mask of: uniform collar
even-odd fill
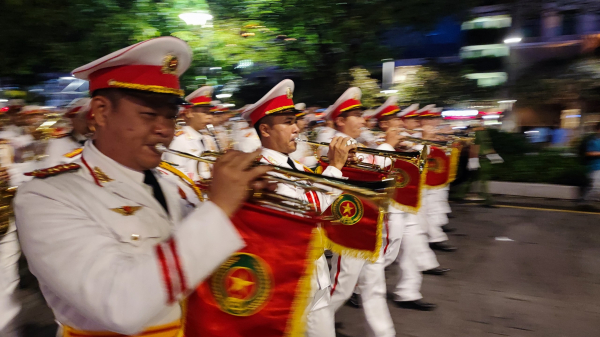
[[[354,140],[355,139],[351,137],[342,132],[335,130],[335,133],[334,137],[339,137],[337,136],[344,137],[348,137]]]
[[[85,145],[82,156],[88,165],[96,174],[101,184],[104,182],[110,182],[115,180],[122,181],[131,181],[137,184],[143,184],[144,178],[144,173],[130,169],[110,158],[99,151],[95,146],[91,140],[88,140]]]
[[[85,175],[91,177],[96,184],[109,190],[113,193],[137,203],[154,209],[164,218],[168,219],[168,216],[164,209],[147,188],[144,182],[145,174],[141,172],[133,170],[122,165],[100,152],[90,139],[86,143],[80,160],[82,164]],[[166,186],[158,179],[164,192]],[[154,172],[158,178],[161,174]]]
[[[261,153],[265,160],[269,162],[270,164],[278,166],[287,168],[291,168],[288,163],[288,160],[289,156],[280,152],[271,149],[265,148],[263,148]]]
[[[202,138],[202,134],[196,130],[191,127],[186,125],[182,128],[188,138],[188,139],[195,140],[200,139]]]

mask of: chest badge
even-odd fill
[[[143,207],[139,206],[121,206],[123,207],[116,208],[112,208],[109,210],[111,210],[122,215],[127,216],[133,215],[139,210]]]

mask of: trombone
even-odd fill
[[[351,194],[361,198],[367,199],[379,205],[384,206],[390,199],[394,184],[394,179],[387,179],[375,182],[367,182],[339,179],[306,172],[300,172],[281,167],[257,162],[255,165],[264,165],[272,168],[272,172],[279,173],[280,177],[268,174],[268,180],[296,186],[308,190],[324,193],[330,195],[337,195],[342,193]],[[311,203],[277,194],[273,192],[265,191],[254,192],[250,200],[255,203],[286,211],[297,213],[307,216],[319,216],[316,207]],[[214,164],[217,159],[225,153],[206,151],[199,156],[175,150],[169,149],[162,144],[156,144],[156,150],[162,153],[168,153],[189,159],[210,164]],[[203,183],[209,184],[211,180],[205,180]]]
[[[407,161],[418,167],[421,173],[425,167],[426,153],[425,149],[418,151],[405,152],[381,150],[363,147],[357,147],[355,152],[379,157],[383,157],[392,161],[396,159]],[[360,162],[358,163],[347,163],[346,166],[361,169],[375,171],[383,171],[378,165]],[[296,137],[295,141],[306,143],[312,146],[321,147],[329,147],[330,143],[314,142],[300,139]],[[357,143],[354,140],[352,144]]]

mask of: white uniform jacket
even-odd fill
[[[45,168],[55,166],[61,164],[69,163],[74,161],[72,156],[67,156],[75,150],[82,147],[82,143],[81,145],[76,138],[80,138],[80,140],[85,140],[85,137],[82,136],[78,137],[69,135],[64,137],[58,138],[54,138],[49,141],[46,150],[46,156],[42,162],[39,168]]]
[[[2,237],[0,237],[0,332],[12,320],[16,317],[20,310],[21,304],[15,292],[19,283],[18,262],[20,255],[20,249],[17,237],[16,229],[13,222],[11,223],[8,232]]]
[[[325,211],[333,202],[337,197],[337,195],[327,195],[320,192],[307,192],[302,188],[287,184],[281,183],[277,183],[276,193],[293,198],[305,201],[310,201],[318,204],[321,212]],[[319,290],[328,288],[331,284],[329,274],[328,264],[323,254],[316,262],[317,272],[312,285],[313,293]],[[289,157],[286,155],[270,149],[263,148],[261,162],[290,169],[292,168],[287,161]],[[331,165],[321,174],[328,177],[342,178],[342,172]],[[314,306],[311,310],[316,310],[326,306],[328,301],[317,299],[313,302]],[[304,172],[304,166],[294,160],[293,162],[298,170]],[[277,173],[269,173],[276,176],[282,176]]]
[[[168,148],[198,156],[205,151],[218,151],[215,140],[209,135],[202,134],[189,126],[184,126],[171,143]],[[168,162],[175,164],[177,169],[181,171],[194,181],[211,178],[210,164],[202,163],[195,160],[181,157],[173,154],[165,153],[163,159]]]
[[[256,132],[254,128],[249,126],[245,121],[239,121],[232,125],[233,150],[236,150],[248,153],[255,151],[261,147],[260,139]]]
[[[33,274],[38,278],[41,289],[58,322],[80,330],[95,331],[111,331],[127,335],[135,334],[149,327],[174,322],[182,316],[179,301],[231,255],[244,246],[243,241],[225,213],[212,202],[199,203],[187,186],[162,169],[153,170],[165,197],[169,214],[153,196],[151,187],[143,183],[145,174],[124,167],[104,155],[88,140],[78,163],[81,167],[77,170],[63,173],[43,179],[37,178],[19,188],[15,201],[16,221],[22,248]]]
[[[293,159],[310,168],[314,168],[318,165],[318,161],[316,157],[315,152],[312,147],[312,146],[304,142],[297,142],[297,146],[295,151],[289,155]],[[297,137],[302,140],[306,141],[309,139],[305,133],[302,133]]]

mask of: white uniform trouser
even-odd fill
[[[335,337],[335,328],[334,311],[330,305],[331,295],[330,296],[331,289],[326,258],[323,254],[319,259],[315,261],[316,273],[312,275],[311,284],[311,288],[313,295],[312,300],[307,308],[306,337]]]
[[[397,237],[389,244],[388,249],[385,255],[385,264],[386,266],[398,260],[399,265],[399,278],[395,288],[394,295],[396,301],[414,301],[422,298],[420,291],[423,277],[420,271],[431,269],[439,266],[434,253],[429,247],[426,235],[417,223],[417,216],[409,213],[390,214],[390,227],[394,227],[401,228],[403,232],[399,239]]]
[[[336,337],[335,326],[334,311],[330,305],[313,310],[310,310],[307,317],[307,322],[306,337]],[[331,287],[326,287],[328,288],[318,290],[313,298],[313,302],[309,308],[314,308],[317,301],[325,300],[328,304],[330,301],[330,295]]]
[[[334,254],[332,260],[332,268],[331,273],[333,285],[331,299],[331,304],[333,311],[337,311],[351,296],[356,285],[362,297],[362,304],[367,324],[367,336],[372,337],[391,337],[396,336],[393,322],[387,305],[386,296],[386,286],[384,269],[385,267],[383,253],[377,261],[373,263],[359,259]]]
[[[424,232],[427,234],[431,243],[440,242],[448,240],[447,236],[443,231],[442,226],[448,223],[448,219],[445,210],[439,201],[440,199],[440,189],[423,189],[421,196],[421,207],[418,212],[419,220],[419,224]]]

